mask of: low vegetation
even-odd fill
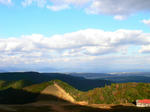
[[[135,102],[138,99],[150,99],[150,83],[124,83],[120,84],[111,84],[110,86],[106,86],[102,88],[96,88],[85,93],[81,94],[81,99],[84,100],[85,100],[92,104],[94,103],[95,104],[116,104],[131,103]]]
[[[38,93],[39,93],[43,90],[48,86],[53,84],[53,82],[51,81],[47,82],[45,82],[40,84],[36,84],[23,88],[25,90],[29,92]]]
[[[24,92],[23,91],[31,93],[33,93],[33,96],[36,96],[41,93],[44,89],[50,85],[52,85],[55,83],[56,83],[68,93],[77,101],[85,101],[89,103],[90,104],[117,104],[132,103],[136,101],[138,99],[150,99],[150,83],[123,83],[117,84],[119,83],[108,85],[107,85],[104,87],[100,88],[96,88],[92,90],[90,90],[86,92],[81,91],[62,81],[58,80],[54,80],[38,84],[36,84],[30,85],[32,84],[27,81],[21,80],[17,81],[0,81],[0,89],[1,95],[3,95],[7,98],[7,91],[12,91],[15,93],[17,89],[17,91],[21,91],[20,93]],[[14,90],[10,90],[9,88],[15,89]],[[16,96],[15,96],[16,98],[18,97]],[[10,92],[8,93],[11,94]],[[15,90],[15,92],[13,91]]]
[[[0,80],[0,90],[4,90],[10,88],[18,89],[22,89],[24,87],[31,85],[32,83],[28,81],[23,80],[13,81],[8,81]]]

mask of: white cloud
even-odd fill
[[[54,11],[57,11],[66,9],[74,7],[79,7],[86,11],[87,13],[96,14],[102,14],[114,16],[114,19],[121,20],[125,19],[129,16],[135,13],[141,12],[144,11],[150,11],[150,1],[148,0],[129,0],[131,1],[123,0],[23,0],[22,5],[26,7],[34,3],[38,5],[40,7],[45,7]],[[3,0],[2,0],[0,1],[5,1]]]
[[[119,18],[122,16],[127,16],[138,12],[145,11],[150,11],[150,1],[148,0],[129,0],[131,1],[123,0],[93,0],[91,5],[87,8],[87,10],[89,13],[100,14],[105,14],[117,16],[117,15],[121,16]]]
[[[118,20],[122,20],[126,19],[126,16],[123,16],[118,15],[114,16],[114,19]]]
[[[12,1],[10,0],[0,0],[0,4],[4,4],[7,5],[12,3]]]
[[[143,45],[139,51],[141,53],[150,53],[150,44],[146,45]]]
[[[29,6],[34,3],[38,5],[36,6],[42,7],[47,6],[47,8],[52,10],[55,11],[62,10],[66,9],[70,7],[70,5],[81,6],[85,4],[89,1],[91,0],[23,0],[22,3],[22,4],[24,7]],[[49,4],[54,4],[52,5]]]
[[[50,0],[53,5],[47,5],[47,8],[54,11],[58,11],[66,9],[68,9],[73,6],[78,7],[80,7],[88,3],[90,0]]]
[[[78,66],[82,63],[86,63],[90,62],[94,64],[98,61],[106,64],[110,63],[107,61],[112,61],[105,57],[112,57],[110,56],[118,57],[118,56],[122,57],[119,62],[123,62],[123,58],[124,56],[133,57],[140,53],[150,53],[150,33],[145,33],[141,31],[131,30],[125,30],[121,29],[113,32],[111,32],[95,29],[85,29],[87,30],[82,30],[75,32],[69,33],[62,35],[55,35],[51,37],[46,37],[42,35],[38,34],[28,35],[24,35],[19,38],[15,38],[0,39],[0,64],[5,63],[5,65],[14,64],[21,64],[33,65],[31,64],[40,65],[49,65],[53,66],[58,67],[64,66],[69,67],[67,63],[71,66],[79,65]],[[127,53],[132,50],[133,48],[134,53]],[[137,50],[136,46],[140,46]],[[141,60],[144,55],[142,56],[141,54]],[[134,46],[136,48],[136,52],[134,48]],[[89,64],[90,67],[93,64]],[[114,61],[117,63],[118,60]],[[126,57],[126,61],[128,60]],[[101,60],[104,59],[103,61]]]
[[[66,9],[67,9],[71,8],[67,5],[60,5],[62,6],[55,5],[49,6],[48,4],[47,8],[53,11],[58,11]]]
[[[150,19],[148,20],[145,19],[141,21],[143,22],[143,23],[147,25],[150,25]]]
[[[48,0],[24,0],[23,2],[22,0],[22,5],[25,7],[29,6],[34,3],[36,3],[38,7],[44,7],[47,1]]]
[[[5,52],[5,51],[20,52],[28,51],[32,52],[32,50],[36,51],[37,50],[54,50],[59,52],[61,49],[61,51],[70,50],[78,52],[80,52],[88,54],[106,54],[114,52],[120,52],[123,50],[120,48],[128,48],[125,46],[134,45],[149,45],[150,43],[150,34],[148,33],[143,33],[142,31],[130,30],[118,30],[114,32],[106,32],[102,30],[92,29],[85,29],[87,30],[82,30],[75,32],[69,33],[62,35],[55,35],[49,38],[45,37],[42,35],[38,34],[34,34],[30,36],[23,36],[20,38],[16,38],[0,39],[0,49]]]
[[[52,3],[57,4],[65,4],[70,5],[68,4],[77,5],[82,5],[86,4],[92,0],[50,0]]]

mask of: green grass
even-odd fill
[[[24,88],[24,90],[29,91],[27,92],[39,93],[44,90],[47,86],[52,85],[54,83],[51,81],[42,83],[38,84],[35,84]]]
[[[21,89],[27,86],[31,85],[31,82],[23,80],[13,81],[6,81],[0,80],[0,90],[4,90],[9,88],[20,89]]]

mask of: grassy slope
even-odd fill
[[[58,80],[51,80],[53,81],[46,82],[39,84],[35,84],[24,88],[24,90],[30,92],[35,93],[39,93],[43,91],[46,87],[55,83],[56,83],[68,93],[72,96],[75,100],[80,101],[80,94],[83,93],[85,93],[76,89],[70,85],[62,81]]]
[[[43,91],[47,86],[54,84],[54,81],[56,83],[61,87],[68,93],[75,98],[77,98],[77,93],[78,95],[81,91],[78,90],[66,83],[62,81],[58,80],[51,80],[53,81],[46,82],[39,84],[35,84],[24,88],[24,90],[35,93],[39,93]]]
[[[29,92],[38,93],[39,93],[43,90],[48,86],[53,84],[53,81],[48,81],[50,82],[39,83],[41,84],[36,84],[23,88],[25,90]]]
[[[6,81],[0,80],[0,90],[4,90],[10,88],[18,89],[22,89],[23,87],[31,85],[32,83],[28,81],[23,80],[13,81]]]

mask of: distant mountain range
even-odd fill
[[[0,73],[3,73],[8,71],[2,70],[0,68]]]
[[[75,76],[83,77],[87,79],[97,79],[108,80],[116,83],[120,83],[133,82],[141,82],[150,83],[150,72],[122,72],[118,73],[68,73],[68,75]]]
[[[3,72],[5,73],[0,73],[0,80],[5,80],[9,81],[16,80],[24,80],[31,81],[34,83],[41,83],[47,81],[58,79],[68,83],[69,84],[80,90],[86,91],[97,87],[104,87],[105,85],[109,85],[112,83],[118,83],[135,82],[139,82],[150,83],[150,72],[129,72],[111,73],[47,73],[29,72]]]
[[[0,73],[0,80],[10,81],[21,80],[25,80],[30,81],[35,84],[40,83],[47,81],[54,80],[56,79],[61,80],[71,85],[80,90],[86,91],[97,87],[104,87],[106,85],[110,85],[111,83],[111,81],[109,81],[101,79],[88,79],[81,77],[77,77],[64,74],[58,73],[46,73],[30,72],[10,72],[12,73],[6,72],[8,73]]]
[[[67,73],[68,75],[75,76],[83,77],[89,79],[106,78],[109,77],[116,77],[121,76],[119,77],[130,76],[143,76],[150,77],[150,72],[114,72],[112,73]]]

